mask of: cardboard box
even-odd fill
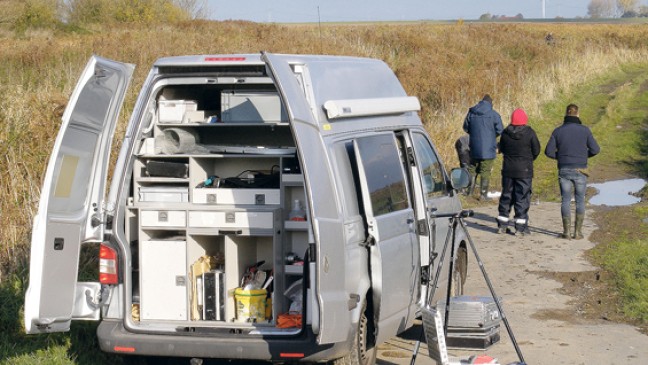
[[[184,114],[182,122],[185,123],[201,123],[205,122],[205,112],[202,110],[197,110],[195,111],[186,111]]]

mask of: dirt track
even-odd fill
[[[583,231],[586,239],[566,241],[555,237],[561,228],[559,203],[542,203],[531,207],[530,216],[532,235],[524,237],[495,233],[495,220],[497,209],[495,204],[475,209],[475,216],[466,220],[472,238],[497,295],[503,299],[503,308],[527,364],[535,365],[648,364],[648,336],[642,334],[634,327],[601,319],[589,320],[580,315],[575,292],[566,295],[559,292],[563,285],[550,277],[575,275],[581,273],[597,275],[597,269],[584,258],[584,252],[594,245],[587,239],[596,227],[587,215]],[[413,346],[419,334],[420,326],[415,327],[380,347],[378,364],[410,364]],[[498,359],[500,364],[508,364],[519,360],[503,323],[500,330],[501,340],[486,350],[462,352],[450,349],[450,355],[466,358],[471,355],[487,354]],[[469,277],[466,287],[466,295],[486,295],[490,294],[474,256],[469,249]],[[427,346],[423,342],[415,364],[436,364],[428,356]]]

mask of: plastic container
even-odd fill
[[[236,313],[236,322],[258,322],[266,320],[266,305],[267,291],[264,289],[259,289],[245,290],[242,288],[236,288],[234,294]]]
[[[305,221],[306,219],[306,215],[304,210],[302,209],[300,200],[296,199],[297,200],[294,200],[292,205],[292,209],[289,213],[288,219],[291,221]]]
[[[182,202],[188,202],[188,187],[157,186],[151,187],[145,187],[143,186],[139,188],[139,202],[171,202],[175,203]]]
[[[192,100],[160,100],[158,103],[159,112],[158,119],[160,123],[182,123],[186,112],[190,112],[197,111],[197,102]]]

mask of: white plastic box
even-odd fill
[[[188,187],[167,187],[163,186],[147,187],[143,186],[139,188],[139,202],[168,202],[175,203],[188,202]]]
[[[188,100],[159,100],[158,103],[158,119],[159,123],[182,123],[186,112],[193,112],[197,111],[197,105],[196,101]]]

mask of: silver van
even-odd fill
[[[453,293],[461,294],[467,270],[466,237],[457,234],[453,251],[440,257],[448,229],[448,218],[435,218],[435,214],[461,211],[456,189],[466,185],[451,180],[419,118],[419,99],[407,95],[395,75],[384,62],[363,57],[262,54],[184,56],[158,59],[147,76],[133,110],[116,162],[109,164],[116,122],[135,66],[92,56],[71,97],[44,178],[38,211],[33,224],[29,286],[25,297],[24,328],[30,334],[69,331],[71,320],[100,320],[97,334],[102,351],[132,355],[264,360],[290,362],[375,363],[376,346],[412,326],[426,297],[426,287],[444,259],[444,269],[436,293],[440,298],[452,281]],[[79,282],[79,258],[86,247],[94,247],[99,255],[99,279],[92,282]],[[462,169],[457,180],[466,180]]]

